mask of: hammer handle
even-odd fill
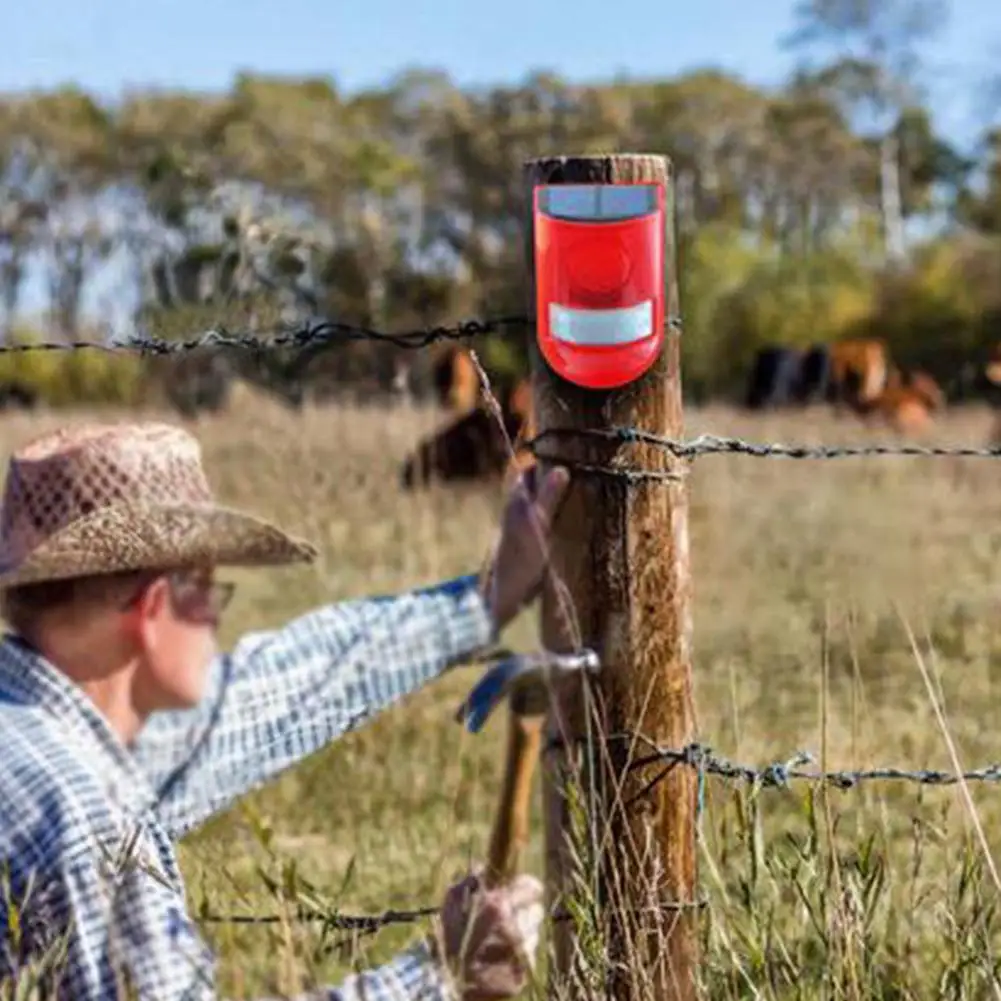
[[[485,879],[488,887],[495,887],[510,881],[515,874],[519,853],[527,839],[531,792],[535,766],[539,755],[545,715],[523,715],[512,708],[509,715],[506,764],[501,796],[490,843]]]

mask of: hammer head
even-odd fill
[[[598,671],[600,663],[596,653],[588,650],[577,653],[559,654],[546,652],[516,655],[500,660],[487,669],[458,710],[456,720],[464,723],[470,732],[478,732],[496,707],[509,695],[519,711],[527,713],[544,713],[548,700],[548,682],[556,676],[587,671],[593,673]]]

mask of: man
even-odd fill
[[[555,470],[537,490],[516,492],[506,509],[492,565],[481,581],[474,574],[419,591],[323,606],[277,629],[245,635],[228,654],[216,651],[216,629],[233,587],[214,578],[216,567],[280,565],[312,560],[316,550],[263,520],[217,505],[208,484],[197,442],[180,428],[150,424],[76,426],[36,440],[10,458],[0,514],[0,589],[3,615],[12,630],[0,644],[0,861],[6,865],[17,921],[0,901],[0,929],[5,945],[0,977],[24,977],[24,969],[44,947],[68,944],[57,996],[87,1001],[130,995],[163,1000],[215,997],[211,958],[188,916],[173,842],[192,827],[485,646],[538,591],[544,574],[546,529],[567,482],[566,470]],[[484,891],[471,876],[447,893],[437,934],[391,961],[310,997],[342,999],[483,999],[509,997],[522,988],[542,919],[541,886],[527,876],[508,889]]]

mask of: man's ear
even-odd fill
[[[131,627],[141,635],[145,633],[145,627],[151,622],[163,616],[168,606],[169,598],[169,591],[167,581],[161,578],[154,581],[140,594],[130,612],[129,617]]]

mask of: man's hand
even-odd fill
[[[533,467],[519,477],[512,489],[502,517],[500,534],[493,559],[484,579],[482,590],[499,633],[522,608],[538,595],[548,563],[551,523],[571,478],[567,469],[560,467],[551,468],[539,484],[538,467]]]
[[[442,910],[440,947],[455,982],[461,1001],[494,1001],[515,996],[524,989],[529,969],[534,969],[544,911],[542,884],[532,876],[520,875],[510,885],[484,890],[477,875],[473,875],[452,886],[446,894]]]

